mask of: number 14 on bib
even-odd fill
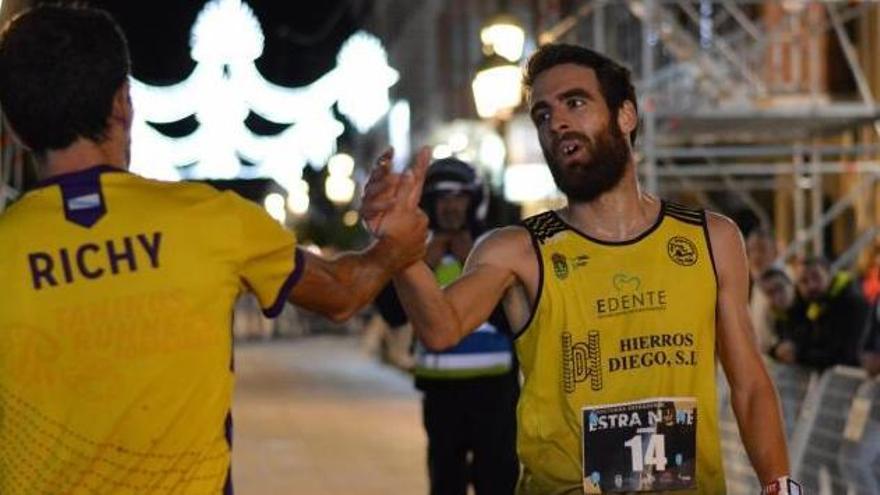
[[[695,489],[697,407],[695,398],[658,398],[626,403],[584,407],[582,411],[584,492],[588,494],[682,490]]]

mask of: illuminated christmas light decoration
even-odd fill
[[[136,119],[132,126],[133,144],[131,169],[145,176],[168,180],[179,180],[183,175],[181,167],[187,164],[186,178],[271,177],[289,191],[300,191],[302,168],[308,163],[321,167],[336,150],[336,140],[345,127],[333,115],[332,107],[338,103],[339,111],[364,133],[389,110],[388,89],[398,80],[398,73],[387,64],[387,56],[378,38],[360,31],[343,44],[337,57],[336,67],[308,86],[289,88],[270,83],[260,74],[254,63],[263,53],[264,37],[260,24],[252,9],[241,0],[211,0],[199,14],[191,32],[191,56],[197,65],[188,78],[171,86],[150,86],[132,78],[131,87]],[[274,136],[256,136],[244,124],[250,111],[274,123],[289,125],[285,130]],[[169,138],[150,125],[176,122],[193,116],[200,125],[192,134],[178,138]],[[245,174],[242,160],[255,165]],[[302,198],[294,202],[297,211],[303,207]]]
[[[285,201],[284,197],[278,193],[269,193],[264,200],[264,207],[270,216],[283,224],[284,224],[286,220]]]

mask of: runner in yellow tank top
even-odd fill
[[[631,242],[617,243],[597,240],[572,228],[555,212],[542,213],[525,221],[539,256],[541,282],[532,318],[516,342],[526,382],[519,404],[518,449],[525,466],[522,485],[530,493],[551,493],[566,480],[585,478],[584,491],[598,494],[600,486],[623,490],[697,487],[700,493],[720,493],[724,491],[715,405],[715,313],[716,283],[710,249],[704,233],[704,213],[664,203],[654,225]],[[582,408],[620,403],[613,411]],[[676,409],[673,422],[665,414],[668,408]]]
[[[636,99],[628,70],[596,52],[572,45],[547,45],[530,59],[525,79],[530,111],[544,154],[559,189],[568,197],[567,207],[527,219],[523,225],[498,229],[479,242],[467,261],[462,277],[443,290],[437,288],[431,271],[422,263],[414,264],[394,279],[418,335],[427,346],[439,349],[451,346],[485,320],[494,305],[502,299],[512,327],[521,329],[516,343],[524,380],[518,412],[518,447],[523,466],[518,493],[531,495],[588,493],[651,492],[718,494],[725,491],[720,459],[714,384],[716,351],[732,388],[732,401],[743,440],[767,493],[799,493],[796,483],[788,479],[789,465],[775,391],[757,351],[747,311],[747,271],[742,239],[735,225],[725,217],[662,202],[640,189],[632,150],[638,122]],[[384,193],[368,193],[363,212],[370,223],[380,217]],[[378,191],[391,179],[376,174],[367,191]]]

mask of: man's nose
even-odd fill
[[[564,132],[570,129],[570,124],[568,119],[563,115],[561,115],[561,112],[554,112],[551,118],[551,130],[555,133],[559,134]]]

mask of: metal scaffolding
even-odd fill
[[[762,223],[780,228],[779,236],[789,244],[784,257],[826,253],[824,228],[853,211],[857,219],[844,249],[838,249],[837,266],[849,266],[864,247],[872,245],[878,220],[877,196],[880,173],[880,111],[873,94],[880,85],[880,63],[866,70],[861,64],[880,48],[880,5],[877,1],[737,0],[594,0],[562,19],[541,36],[541,42],[560,40],[593,46],[632,67],[638,81],[641,117],[640,172],[649,191],[665,194],[689,193],[711,208],[720,201],[750,210]],[[853,36],[853,30],[874,20],[870,36]],[[831,79],[849,79],[849,91],[834,90]],[[763,194],[772,193],[776,207],[772,215]],[[632,33],[639,33],[637,44]]]

